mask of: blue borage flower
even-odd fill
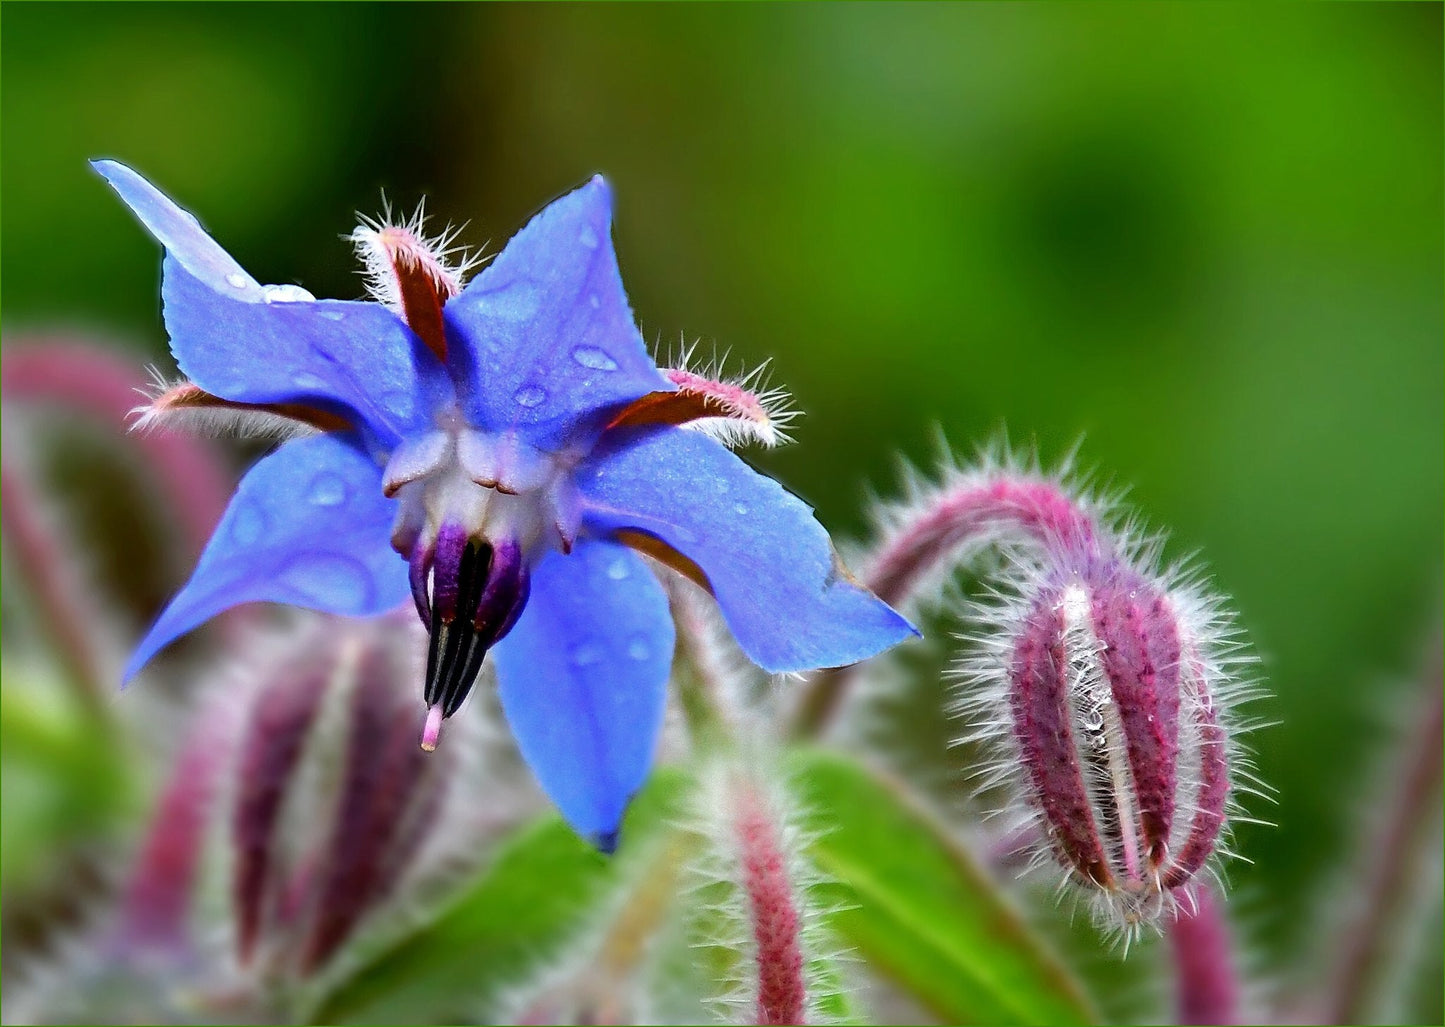
[[[626,804],[647,775],[661,722],[675,636],[665,594],[638,550],[677,568],[711,591],[744,652],[767,672],[789,672],[855,663],[908,637],[912,626],[850,577],[808,506],[688,423],[747,417],[746,392],[655,366],[633,321],[610,240],[610,188],[600,176],[542,210],[468,286],[440,247],[420,238],[421,223],[363,225],[353,236],[380,302],[317,300],[297,286],[261,286],[187,214],[132,170],[111,160],[93,165],[165,248],[162,294],[172,352],[188,380],[164,392],[148,413],[228,413],[297,430],[245,476],[189,582],[165,609],[124,670],[127,681],[162,647],[226,608],[250,601],[274,601],[348,615],[376,615],[412,598],[430,632],[423,745],[434,747],[442,720],[458,710],[491,650],[504,711],[524,758],[576,831],[610,850]]]

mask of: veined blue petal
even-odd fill
[[[223,610],[246,602],[274,601],[340,614],[371,615],[391,609],[410,597],[406,563],[389,546],[395,503],[382,495],[380,470],[356,446],[333,434],[290,441],[255,465],[242,480],[189,582],[164,610],[127,665],[123,678],[128,681],[164,646]]]
[[[611,195],[606,183],[600,176],[543,209],[445,310],[448,334],[466,376],[476,384],[467,402],[474,422],[496,431],[515,426],[533,446],[549,451],[572,439],[578,419],[595,418],[599,410],[629,402],[649,392],[674,388],[656,368],[637,329],[621,281],[611,237]]]
[[[582,541],[568,555],[553,551],[533,570],[531,597],[513,631],[493,650],[502,706],[522,753],[540,783],[575,830],[608,851],[627,804],[648,775],[662,721],[675,634],[665,593],[644,561],[622,545],[604,541]]]
[[[173,353],[181,370],[204,390],[232,401],[252,403],[302,402],[351,415],[387,443],[429,423],[431,410],[445,401],[445,375],[433,355],[393,313],[378,304],[346,301],[286,301],[286,295],[258,284],[184,211],[129,168],[114,161],[98,161],[93,164],[166,250],[163,279],[165,321]]]
[[[631,528],[653,536],[699,565],[719,603],[722,614],[746,654],[763,669],[775,673],[844,665],[869,657],[917,633],[907,621],[850,577],[808,506],[772,480],[756,472],[714,440],[696,432],[667,428],[628,433],[611,445],[604,445],[577,472],[584,528],[598,535]]]

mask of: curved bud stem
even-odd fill
[[[1088,555],[1096,551],[1098,530],[1093,515],[1055,481],[1006,469],[965,474],[905,509],[873,554],[860,580],[884,602],[901,609],[916,598],[923,585],[960,558],[987,544],[1015,537]],[[794,737],[814,737],[824,732],[839,708],[854,671],[845,667],[820,671],[811,680],[795,714],[791,732]]]
[[[1097,550],[1096,526],[1091,515],[1054,481],[1001,471],[994,475],[967,476],[953,487],[945,489],[900,524],[878,550],[863,575],[865,583],[883,600],[896,607],[912,601],[920,584],[953,559],[960,549],[1010,536],[1028,538],[1053,548],[1089,554]]]
[[[42,627],[88,713],[105,723],[111,714],[105,697],[110,693],[103,670],[104,662],[87,627],[96,617],[78,584],[72,581],[76,570],[63,558],[61,545],[47,527],[28,483],[7,464],[0,472],[0,504],[3,508],[4,533],[15,559],[36,601]]]
[[[1208,886],[1201,885],[1193,888],[1182,901],[1174,919],[1168,926],[1168,936],[1176,974],[1176,1022],[1182,1025],[1228,1025],[1241,1023],[1240,989],[1231,935],[1218,900]]]
[[[134,407],[137,393],[144,393],[144,384],[131,367],[96,346],[43,337],[18,341],[6,351],[0,384],[7,399],[53,403],[91,415],[104,425],[118,431]],[[156,434],[140,436],[138,440],[164,493],[162,505],[176,517],[194,554],[200,552],[217,524],[232,492],[227,476],[207,445],[183,435]]]

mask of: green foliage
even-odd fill
[[[833,880],[823,890],[836,909],[829,920],[843,940],[856,946],[860,954],[903,986],[945,1023],[1086,1023],[1096,1018],[1079,985],[1003,896],[1000,889],[944,829],[903,795],[859,765],[836,754],[814,751],[797,755],[793,777],[819,837],[811,852],[820,869]]]
[[[322,1023],[473,1022],[535,982],[569,953],[567,946],[586,934],[590,921],[610,894],[629,876],[633,860],[646,857],[659,833],[666,829],[685,779],[679,773],[657,773],[630,808],[624,827],[627,843],[616,857],[601,856],[552,813],[522,828],[501,845],[492,864],[431,924],[383,954],[332,995],[315,1017]]]
[[[811,855],[832,881],[823,889],[837,909],[828,920],[840,936],[947,1023],[1041,1024],[1046,1023],[1087,1023],[1094,1018],[1079,985],[973,860],[935,821],[872,773],[840,755],[810,751],[795,758],[795,782],[818,837]]]

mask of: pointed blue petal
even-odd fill
[[[448,331],[465,375],[477,384],[469,401],[473,421],[498,431],[515,426],[529,443],[543,449],[555,449],[564,441],[574,441],[577,421],[596,420],[597,411],[629,402],[649,392],[674,388],[656,369],[637,329],[622,284],[611,239],[611,195],[606,183],[600,176],[543,209],[445,310]]]
[[[290,441],[258,463],[241,482],[189,582],[169,604],[135,652],[123,674],[127,682],[164,646],[223,610],[245,602],[272,601],[341,614],[368,615],[383,612],[405,601],[410,594],[406,563],[390,548],[389,539],[395,514],[395,501],[383,497],[380,471],[372,461],[346,440],[330,434]]]
[[[616,843],[616,833],[628,801],[647,778],[662,721],[675,634],[665,593],[644,561],[623,546],[604,541],[582,541],[568,554],[550,552],[534,570],[530,600],[512,631],[493,651],[503,709],[522,753],[545,791],[577,832],[605,850]]]
[[[725,619],[746,654],[763,669],[776,673],[844,665],[869,657],[917,633],[909,623],[850,577],[808,506],[772,480],[756,472],[714,440],[696,432],[671,428],[628,433],[613,446],[604,446],[577,472],[584,526],[604,536],[622,528],[645,531],[696,563],[706,576]]]
[[[253,403],[302,402],[352,417],[387,442],[428,424],[433,404],[445,401],[443,375],[437,360],[396,316],[379,304],[343,301],[267,302],[276,295],[257,283],[203,230],[197,221],[124,164],[99,160],[93,165],[167,251],[162,282],[166,325],[177,364],[199,387],[231,401]]]

